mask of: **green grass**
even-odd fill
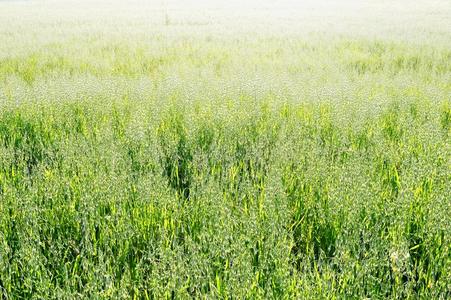
[[[450,297],[451,283],[451,160],[451,83],[451,52],[447,42],[418,34],[418,43],[409,40],[333,33],[246,35],[215,37],[208,28],[199,33],[174,32],[178,19],[165,11],[158,29],[167,34],[146,36],[141,18],[135,27],[104,37],[81,36],[83,24],[66,23],[62,30],[75,30],[69,37],[37,37],[33,33],[59,32],[36,18],[27,22],[37,25],[27,34],[37,47],[25,48],[27,43],[1,27],[6,43],[0,46],[0,294],[2,299],[174,299],[196,298],[281,299],[443,299]]]

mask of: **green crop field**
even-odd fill
[[[451,291],[451,7],[450,1],[325,0],[315,1],[100,1],[0,1],[0,299],[450,299]]]

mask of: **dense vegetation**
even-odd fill
[[[449,298],[451,287],[451,179],[450,166],[451,102],[451,48],[438,45],[328,34],[293,36],[214,37],[206,33],[175,38],[154,36],[149,39],[80,37],[40,41],[34,49],[9,51],[16,40],[5,29],[0,34],[8,41],[0,57],[0,295],[5,299],[135,298],[140,299],[184,298],[288,298],[314,299]]]

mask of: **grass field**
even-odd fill
[[[36,1],[0,1],[0,299],[184,299],[188,298],[283,299],[449,299],[451,291],[451,4],[447,1],[391,1],[227,2],[175,2],[167,1],[115,3],[114,2]]]

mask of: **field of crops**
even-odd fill
[[[152,1],[94,2],[36,0],[32,1],[0,1],[0,299],[183,299],[190,298],[281,299],[445,299],[451,296],[451,8],[449,1],[312,1],[246,2]]]

